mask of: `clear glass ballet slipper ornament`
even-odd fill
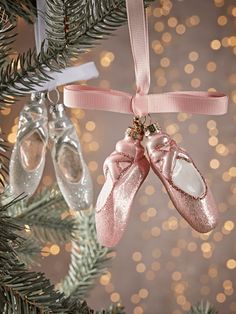
[[[167,134],[162,132],[158,124],[154,123],[146,128],[147,144],[147,150],[151,166],[153,170],[161,180],[165,187],[174,205],[179,212],[192,227],[199,232],[204,233],[208,232],[216,226],[218,218],[218,214],[213,196],[204,178],[195,165],[188,153],[182,148],[178,146],[176,142],[172,139]]]
[[[127,226],[128,220],[134,197],[148,174],[150,167],[149,163],[144,154],[144,149],[141,143],[143,136],[143,131],[135,127],[127,128],[125,138],[117,143],[115,151],[104,161],[104,168],[105,182],[98,197],[96,207],[96,226],[98,239],[101,244],[108,247],[114,247],[121,239]]]
[[[49,122],[49,132],[51,140],[51,154],[58,184],[63,196],[69,207],[75,210],[85,210],[91,207],[93,200],[93,191],[92,180],[89,171],[82,155],[80,143],[75,128],[67,116],[66,116],[63,104],[56,104],[49,109],[52,116],[52,121]]]
[[[43,172],[45,164],[45,155],[48,138],[48,131],[47,124],[48,120],[47,115],[47,110],[45,104],[45,93],[39,92],[31,93],[31,101],[27,104],[24,107],[20,114],[16,143],[15,143],[10,160],[9,173],[10,190],[15,196],[24,193],[30,196],[35,192],[40,182]]]

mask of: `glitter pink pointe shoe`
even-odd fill
[[[104,165],[105,183],[98,197],[96,208],[96,224],[98,240],[103,245],[109,247],[114,247],[120,240],[126,228],[133,200],[142,183],[145,179],[149,171],[150,167],[149,163],[144,154],[144,149],[141,142],[143,135],[137,134],[135,130],[131,128],[129,128],[124,139],[120,141],[116,144],[116,149],[105,161]]]
[[[40,182],[43,172],[45,164],[45,155],[48,138],[47,117],[47,112],[45,104],[45,93],[37,92],[32,94],[30,103],[25,105],[20,115],[17,137],[17,139],[12,152],[9,169],[10,191],[16,196],[24,193],[30,196],[35,192]]]
[[[216,205],[211,192],[204,179],[188,154],[188,153],[178,146],[175,141],[171,139],[168,135],[162,132],[157,124],[153,124],[146,128],[146,134],[148,138],[147,145],[147,149],[152,169],[156,173],[163,183],[173,203],[178,211],[195,230],[202,233],[208,232],[216,226],[218,218],[218,214],[216,209]]]

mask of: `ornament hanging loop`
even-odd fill
[[[54,90],[50,91],[47,92],[47,97],[51,105],[54,105],[59,103],[60,98],[60,94],[58,89],[57,86]],[[53,96],[54,93],[54,98]]]
[[[47,92],[47,97],[49,101],[50,105],[50,112],[52,113],[56,113],[58,110],[58,106],[60,99],[60,95],[59,91],[56,86],[56,88],[54,90],[50,91]]]
[[[150,64],[149,49],[148,26],[148,21],[145,10],[143,0],[126,0],[126,6],[130,39],[130,40],[135,70],[135,77],[137,90],[136,94],[140,96],[147,95],[149,90],[150,82]]]

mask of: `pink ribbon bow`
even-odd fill
[[[148,94],[150,83],[150,72],[149,49],[147,20],[144,9],[143,0],[126,0],[126,4],[128,21],[130,39],[135,69],[136,87],[137,85],[136,95],[133,95],[119,91],[103,89],[94,87],[75,85],[69,85],[64,88],[64,105],[71,108],[82,108],[96,110],[102,110],[123,113],[133,114],[139,116],[147,115],[149,113],[178,112],[182,112],[198,114],[213,115],[220,115],[227,112],[228,98],[225,94],[217,92],[207,92],[193,91],[173,92],[158,94]]]
[[[152,113],[177,112],[182,112],[198,114],[213,115],[221,115],[227,113],[228,97],[222,93],[216,92],[203,92],[199,91],[181,92],[173,92],[158,94],[152,94],[144,95],[136,94],[134,97],[130,94],[118,91],[103,89],[95,87],[76,85],[69,85],[64,88],[64,102],[67,107],[74,108],[81,108],[95,110],[102,110],[114,112],[132,114],[142,116]]]

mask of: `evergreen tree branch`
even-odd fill
[[[61,302],[63,297],[61,293],[54,291],[53,285],[47,280],[43,274],[34,272],[28,272],[25,267],[20,261],[15,250],[18,247],[22,240],[17,233],[20,229],[19,225],[6,215],[6,212],[9,207],[14,205],[20,199],[16,199],[0,208],[0,223],[1,227],[0,234],[0,279],[1,313],[5,314],[16,313],[49,313],[53,312],[57,313],[62,312],[62,306]]]
[[[68,274],[61,284],[61,290],[68,296],[70,295],[72,299],[82,299],[93,285],[96,278],[106,271],[106,263],[109,259],[108,256],[109,250],[98,244],[93,213],[88,214],[83,212],[76,218],[68,216],[63,220],[61,220],[61,214],[69,214],[67,206],[63,199],[61,194],[55,186],[51,189],[44,190],[38,195],[34,196],[29,202],[23,200],[8,210],[8,214],[22,225],[30,225],[31,235],[41,243],[44,244],[49,242],[54,243],[62,243],[72,241],[72,246],[71,261]],[[75,238],[80,240],[75,242]]]
[[[6,215],[10,207],[15,205],[22,200],[18,198],[0,207],[0,226],[1,224],[0,234],[0,310],[2,314],[27,314],[25,313],[33,314],[38,313],[47,314],[52,313],[69,314],[91,314],[95,312],[87,306],[86,302],[81,302],[70,297],[66,298],[63,293],[56,291],[53,285],[45,278],[44,274],[37,272],[29,272],[23,263],[21,263],[16,252],[22,244],[24,240],[18,234],[21,228],[14,220]],[[115,311],[116,307],[105,312],[101,312],[99,313],[122,314],[119,312]]]
[[[25,1],[17,0],[0,0],[0,7],[4,10],[5,10],[8,15],[10,19],[10,20],[14,22],[17,18],[18,16],[23,18],[24,19],[29,23],[33,23],[34,18],[36,15],[36,8],[35,3],[29,0],[23,0]]]
[[[78,300],[72,300],[69,298],[63,303],[64,307],[68,309],[66,313],[75,314],[125,314],[124,308],[122,306],[118,305],[113,305],[109,306],[109,308],[105,310],[95,311],[88,307],[87,303],[84,301],[82,302]]]
[[[47,217],[45,211],[44,213],[40,212],[36,212],[34,213],[28,213],[17,218],[14,219],[20,223],[30,226],[30,231],[33,236],[42,244],[48,243],[59,243],[59,244],[68,242],[76,236],[77,226],[76,219],[70,216],[63,219],[50,215]]]
[[[219,313],[212,305],[211,306],[209,302],[206,302],[206,305],[202,300],[201,302],[196,305],[197,306],[192,306],[191,310],[190,310],[189,314],[217,314]]]
[[[12,24],[5,27],[1,30],[0,31],[0,70],[6,62],[7,57],[8,59],[9,54],[11,51],[11,45],[14,41],[15,34],[12,34],[12,32],[15,28],[15,25]]]
[[[82,300],[88,293],[94,284],[95,279],[105,272],[107,267],[107,263],[110,259],[108,254],[112,251],[102,246],[97,242],[96,228],[95,227],[94,214],[80,213],[80,216],[78,220],[79,226],[79,241],[72,241],[72,247],[71,260],[68,273],[66,277],[62,281],[60,284],[60,290],[64,292],[66,296],[70,296],[71,300]]]
[[[126,313],[124,309],[125,308],[119,305],[111,305],[108,309],[95,312],[97,313],[95,314],[124,314]]]
[[[67,217],[61,221],[61,214],[64,214],[68,209],[66,204],[63,199],[61,194],[55,186],[51,189],[44,190],[33,198],[28,203],[25,199],[15,205],[8,212],[13,217],[22,225],[29,225],[33,237],[43,244],[50,242],[53,243],[62,243],[70,241],[73,239],[72,246],[71,261],[68,274],[61,284],[61,289],[65,294],[73,299],[83,299],[87,294],[93,285],[96,278],[106,271],[106,263],[109,259],[108,256],[109,250],[98,244],[95,227],[94,214],[80,213],[78,218]],[[32,258],[26,254],[25,258]],[[75,242],[75,238],[80,240]]]
[[[9,17],[4,9],[1,8],[1,5],[0,8],[0,70],[5,63],[11,51],[11,45],[13,44],[15,37],[15,33],[14,35],[13,31],[15,28],[15,23],[12,24],[9,19]]]
[[[57,189],[53,188],[52,190],[43,189],[42,192],[37,194],[29,200],[23,200],[9,209],[8,214],[16,220],[21,226],[28,225],[30,228],[30,234],[42,244],[49,243],[65,243],[70,241],[75,238],[78,231],[78,226],[77,219],[69,213],[66,214],[68,208],[61,194]],[[62,219],[63,214],[67,215]]]
[[[43,211],[54,212],[56,215],[58,217],[68,209],[62,196],[58,189],[56,184],[51,187],[42,189],[42,191],[38,192],[32,197],[29,199],[22,199],[22,201],[17,202],[14,206],[10,208],[8,213],[10,216],[15,218],[28,213],[37,212],[39,209]],[[11,198],[11,194],[9,189],[7,189],[4,197],[6,202]]]
[[[94,311],[88,307],[87,303],[84,301],[82,302],[78,300],[72,301],[69,297],[63,304],[66,309],[67,309],[66,313],[71,314],[94,314]]]
[[[70,57],[76,57],[83,52],[89,47],[93,46],[97,41],[107,37],[116,29],[125,23],[127,19],[125,7],[125,0],[116,0],[108,1],[104,0],[95,2],[91,0],[85,1],[61,0],[47,0],[47,13],[46,11],[47,34],[49,42],[49,47],[46,52],[44,44],[39,55],[37,55],[35,50],[31,50],[19,55],[16,60],[11,60],[8,64],[3,67],[1,75],[0,94],[0,100],[1,106],[13,103],[12,95],[17,97],[32,90],[38,85],[49,79],[48,70],[58,71],[70,63]],[[145,0],[145,5],[147,5],[154,0]]]
[[[28,267],[32,267],[32,265],[35,265],[40,266],[40,262],[36,262],[38,256],[41,251],[41,247],[39,243],[35,237],[29,236],[23,239],[26,239],[20,244],[16,250],[18,256],[21,261]]]
[[[4,139],[0,138],[0,194],[3,192],[6,186],[8,178],[8,170],[9,160],[6,154],[8,147]]]

